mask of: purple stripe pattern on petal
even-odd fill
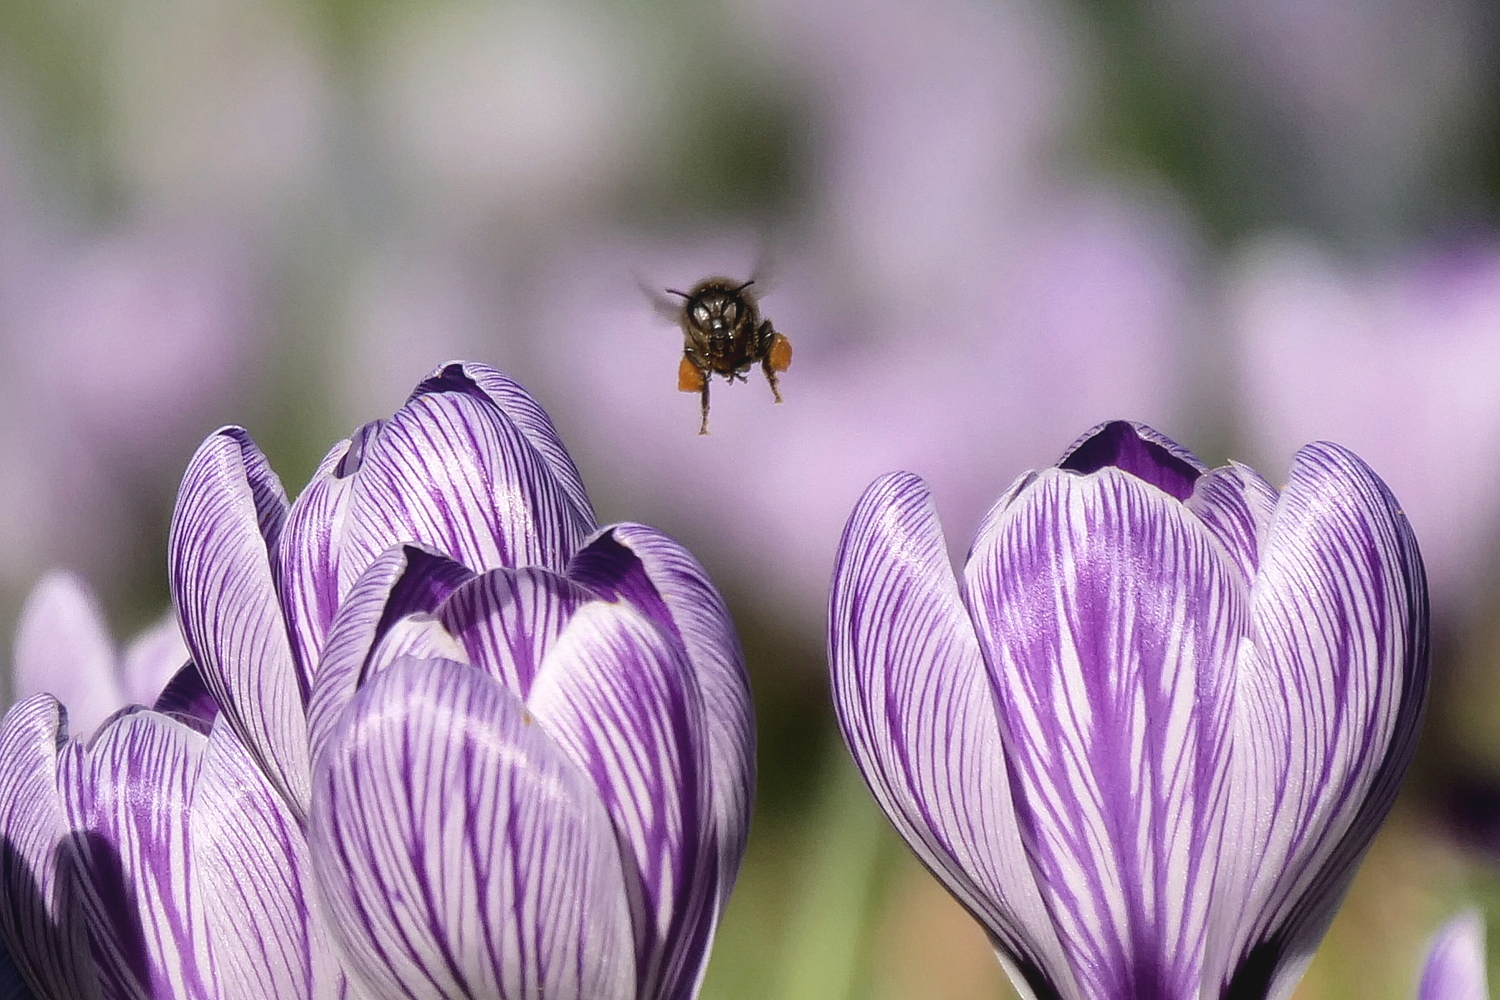
[[[1035,997],[1259,1000],[1288,996],[1324,932],[1410,761],[1428,687],[1426,582],[1411,529],[1384,485],[1357,457],[1334,445],[1312,444],[1298,453],[1289,484],[1279,494],[1247,467],[1208,470],[1187,451],[1148,427],[1115,420],[1084,435],[1055,469],[1023,475],[988,515],[970,552],[960,598],[925,487],[906,473],[874,483],[853,513],[842,544],[830,602],[830,656],[835,702],[847,742],[878,801],[914,850],[989,931],[1019,988]]]
[[[509,1000],[624,1000],[635,997],[632,934],[615,834],[590,781],[531,718],[520,700],[476,669],[440,661],[404,661],[382,672],[359,691],[319,768],[312,820],[313,860],[336,933],[372,996],[383,999],[493,997]]]

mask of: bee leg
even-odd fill
[[[709,396],[710,379],[705,376],[702,380],[701,393],[701,415],[699,435],[703,436],[708,434],[708,422],[710,402]]]
[[[773,393],[774,401],[779,404],[783,402],[778,383],[777,372],[789,368],[791,348],[785,337],[775,331],[770,321],[762,322],[758,335],[762,370]]]

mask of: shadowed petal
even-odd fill
[[[330,629],[315,676],[308,709],[308,726],[313,761],[323,752],[345,706],[354,695],[371,653],[384,630],[407,615],[434,611],[452,590],[473,577],[473,572],[445,557],[411,545],[398,545],[381,554],[363,573],[345,597]]]
[[[1411,528],[1383,484],[1355,455],[1335,445],[1318,443],[1300,450],[1261,547],[1261,565],[1252,596],[1252,642],[1237,670],[1235,784],[1225,853],[1235,864],[1237,882],[1221,895],[1229,904],[1215,937],[1230,943],[1232,990],[1280,998],[1290,992],[1329,923],[1367,845],[1388,812],[1411,754],[1425,700],[1428,676],[1425,579]]]
[[[88,746],[72,741],[59,754],[58,777],[77,865],[70,873],[77,881],[79,901],[105,998],[171,998],[175,1000],[210,1000],[217,979],[206,931],[207,905],[198,888],[188,843],[188,812],[205,742],[201,734],[149,710],[116,716]]]
[[[340,586],[348,588],[363,569],[388,547],[403,542],[418,542],[475,569],[536,565],[559,571],[594,526],[571,502],[546,460],[510,418],[456,366],[449,366],[442,375],[425,383],[367,445],[350,500],[347,534],[339,565]]]
[[[1048,469],[979,538],[966,571],[967,595],[995,693],[1020,828],[1043,894],[1085,996],[1188,1000],[1197,996],[1227,798],[1232,668],[1248,612],[1245,582],[1201,524],[1167,493],[1108,465],[1088,476]]]
[[[1433,941],[1422,975],[1417,1000],[1488,1000],[1487,976],[1483,918],[1478,911],[1470,911],[1452,920],[1441,929]]]
[[[360,689],[320,762],[310,832],[314,868],[335,934],[377,1000],[430,1000],[485,997],[507,1000],[635,1000],[631,934],[616,838],[592,785],[505,688],[471,667],[439,661],[407,662],[386,669]]]
[[[67,820],[57,782],[58,754],[65,731],[64,709],[51,695],[35,695],[12,706],[0,728],[0,851],[0,934],[25,979],[47,1000],[96,1000],[101,996],[73,879],[58,876],[60,855],[71,855],[73,844],[66,838]],[[77,867],[71,858],[64,867]]]
[[[305,681],[294,662],[277,594],[274,552],[287,505],[280,483],[245,431],[229,427],[208,438],[193,456],[180,489],[169,541],[170,576],[173,598],[191,655],[224,714],[294,809],[305,810],[309,791],[310,769],[304,711]]]
[[[54,571],[35,586],[26,602],[17,625],[14,651],[15,695],[18,699],[46,692],[54,695],[68,707],[70,726],[75,733],[86,737],[127,701],[116,675],[116,651],[100,608],[91,590],[76,575]]]
[[[1196,481],[1207,470],[1198,459],[1175,442],[1144,424],[1118,420],[1102,424],[1086,433],[1067,450],[1058,467],[1088,474],[1106,467],[1115,467],[1153,485],[1179,500],[1185,500],[1191,495]]]
[[[122,686],[126,693],[127,703],[149,706],[154,703],[165,687],[190,659],[175,613],[168,613],[136,636],[125,649],[122,659]]]
[[[0,1000],[37,1000],[27,985],[18,967],[4,946],[3,939],[0,939]]]
[[[527,703],[528,709],[577,764],[591,776],[620,839],[630,852],[625,868],[640,880],[631,900],[637,935],[638,996],[671,999],[692,996],[701,977],[718,912],[718,847],[712,831],[701,696],[684,656],[657,627],[627,605],[593,602],[577,612],[547,656]]]
[[[200,897],[210,902],[207,919],[218,967],[220,1000],[314,1000],[342,996],[346,983],[320,916],[314,913],[308,845],[298,820],[262,774],[232,729],[221,722],[212,731],[203,760],[190,817],[191,865],[198,879]]]
[[[927,486],[916,476],[899,472],[880,478],[865,491],[851,516],[840,547],[831,594],[829,649],[835,706],[850,750],[881,806],[922,861],[988,930],[1033,994],[1038,997],[1079,997],[1023,850],[1013,808],[997,721],[978,643],[962,603]]]
[[[697,560],[677,542],[648,526],[626,523],[605,528],[578,553],[569,567],[569,575],[605,598],[626,600],[682,643],[704,701],[715,826],[720,847],[720,908],[726,902],[745,849],[755,777],[755,739],[750,691],[741,646],[726,604]]]
[[[219,706],[194,663],[188,661],[163,688],[151,710],[181,722],[207,736],[220,714]]]
[[[530,567],[514,570],[492,570],[455,589],[438,612],[446,629],[463,643],[469,661],[482,668],[522,700],[527,698],[544,657],[577,610],[594,598],[591,593],[568,579],[545,569]]]

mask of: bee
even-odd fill
[[[776,373],[788,370],[792,359],[792,344],[766,320],[762,320],[755,296],[748,291],[755,279],[739,283],[715,276],[699,282],[688,292],[667,288],[666,292],[684,300],[675,317],[684,331],[685,343],[678,375],[678,390],[701,393],[700,435],[708,434],[709,386],[713,374],[722,375],[728,382],[747,380],[745,373],[758,361],[777,403],[783,402]]]

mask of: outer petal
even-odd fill
[[[847,744],[880,805],[920,859],[985,927],[1017,971],[1016,984],[1037,997],[1079,997],[1022,847],[993,706],[977,640],[961,601],[927,485],[909,472],[881,477],[864,492],[846,527],[835,568],[830,605],[829,647],[834,701]]]
[[[431,377],[439,380],[454,366],[459,367],[463,375],[472,380],[511,420],[547,463],[562,490],[574,507],[580,520],[592,526],[597,520],[580,475],[548,415],[529,393],[510,377],[484,364],[453,362],[436,369]]]
[[[1234,943],[1227,966],[1235,991],[1280,998],[1291,991],[1331,919],[1368,843],[1389,810],[1411,755],[1426,697],[1428,675],[1426,586],[1420,559],[1409,525],[1383,484],[1355,455],[1337,446],[1319,442],[1300,450],[1262,546],[1261,565],[1253,588],[1252,639],[1237,670],[1234,801],[1227,831],[1226,852],[1236,864],[1236,886],[1226,887],[1215,938]]]
[[[175,613],[168,613],[136,636],[124,651],[122,662],[122,685],[129,703],[149,706],[153,704],[173,677],[189,662],[189,654]]]
[[[315,913],[308,846],[301,824],[259,770],[232,728],[220,721],[210,736],[194,798],[190,822],[191,868],[196,874],[202,899],[213,901],[206,918],[218,965],[220,1000],[320,1000],[343,995],[346,983],[320,915]]]
[[[77,870],[73,843],[66,838],[67,820],[57,782],[58,753],[65,735],[65,712],[50,695],[35,695],[12,706],[0,728],[0,852],[0,935],[25,979],[39,996],[52,1000],[96,1000],[101,996],[74,880],[58,870]]]
[[[593,526],[573,504],[546,460],[509,416],[454,365],[427,382],[367,446],[350,502],[348,530],[339,568],[341,587],[348,587],[369,563],[393,544],[416,541],[476,569],[539,564],[559,572]]]
[[[411,545],[397,545],[376,559],[348,592],[329,631],[309,702],[308,721],[312,756],[315,761],[328,744],[340,716],[361,681],[368,660],[384,630],[408,614],[434,611],[453,589],[474,576],[470,570],[442,556]]]
[[[1452,920],[1441,929],[1433,941],[1422,975],[1417,1000],[1488,1000],[1487,977],[1483,919],[1478,911],[1470,911]]]
[[[336,936],[376,998],[387,1000],[484,997],[523,1000],[635,1000],[630,930],[620,858],[608,819],[590,782],[530,718],[516,698],[474,668],[438,661],[396,663],[361,688],[320,765],[310,829],[314,868]]]
[[[1244,581],[1198,521],[1167,493],[1111,466],[1085,477],[1059,470],[1044,471],[977,543],[966,572],[969,603],[994,687],[1020,827],[1037,879],[1085,997],[1187,998],[1197,995],[1226,804],[1233,660],[1248,617]]]
[[[637,934],[638,997],[677,1000],[694,996],[703,972],[718,915],[718,848],[712,823],[702,697],[685,657],[660,629],[627,605],[594,602],[581,609],[549,652],[527,702],[527,708],[576,763],[591,776],[623,846],[628,848],[627,869],[639,880],[630,896]]]
[[[78,895],[105,998],[208,1000],[217,981],[206,929],[207,907],[197,885],[188,845],[188,811],[205,741],[200,734],[159,714],[142,711],[121,715],[104,727],[89,746],[71,742],[60,754],[58,777],[75,854]]]
[[[116,675],[116,651],[100,608],[91,590],[76,575],[54,571],[34,587],[23,609],[17,627],[14,658],[15,696],[19,699],[42,693],[51,693],[68,706],[70,725],[76,733],[86,736],[127,702]]]
[[[190,463],[180,490],[169,542],[170,574],[173,598],[192,657],[224,714],[283,795],[299,810],[305,810],[309,792],[310,771],[302,678],[295,666],[277,594],[274,555],[286,505],[285,495],[266,461],[243,429],[225,428],[204,442]]]
[[[653,528],[627,522],[604,529],[581,550],[569,567],[569,575],[605,598],[626,600],[681,643],[702,693],[705,711],[714,818],[720,849],[720,910],[726,902],[746,846],[755,774],[755,740],[752,703],[743,654],[728,608],[697,560],[678,543]]]

